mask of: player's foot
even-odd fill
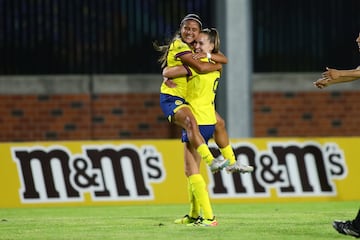
[[[192,226],[207,227],[215,227],[219,224],[218,223],[214,215],[213,219],[208,219],[198,218],[194,223],[188,224],[188,226]]]
[[[228,173],[238,173],[236,172],[245,173],[249,173],[253,172],[254,168],[254,167],[248,165],[242,164],[238,161],[237,160],[234,164],[230,165],[225,168]]]
[[[184,217],[177,219],[173,222],[176,224],[190,224],[195,222],[198,218],[194,218],[189,216],[190,215],[185,215]]]
[[[210,165],[210,169],[212,173],[215,173],[223,169],[229,165],[229,160],[225,159],[219,159],[215,158]]]
[[[343,221],[335,220],[332,224],[333,227],[340,233],[346,235],[352,236],[358,238],[360,238],[360,229],[354,228],[352,221]]]

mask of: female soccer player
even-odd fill
[[[163,111],[169,121],[185,129],[190,143],[196,150],[204,161],[209,165],[212,172],[218,171],[229,165],[229,160],[225,159],[215,159],[208,147],[199,131],[198,125],[185,99],[187,92],[187,77],[180,77],[172,79],[171,85],[169,81],[164,81],[161,86],[160,92],[160,104]],[[192,67],[198,72],[202,73],[215,71],[221,69],[221,63],[215,63],[217,64],[201,62],[192,58],[192,47],[191,45],[198,36],[202,27],[201,19],[195,14],[189,14],[184,17],[180,24],[180,30],[175,36],[169,45],[159,47],[159,50],[163,52],[163,56],[159,59],[162,64],[162,67],[169,66],[177,66],[185,64]],[[221,57],[221,54],[219,54],[214,58]]]
[[[213,137],[217,120],[214,103],[220,75],[220,71],[215,71],[204,74],[199,74],[192,70],[190,75],[187,87],[188,91],[185,99],[188,103],[192,111],[199,126],[200,131],[206,142]],[[189,144],[185,131],[182,139],[185,143],[185,173],[188,178],[188,185],[190,201],[190,213],[183,218],[175,220],[175,223],[189,223],[198,226],[216,226],[217,222],[213,214],[208,194],[206,190],[206,184],[200,173],[200,165],[201,159],[193,147]],[[206,57],[200,60],[210,62],[209,55],[219,53],[220,41],[217,30],[215,28],[202,30],[195,44],[196,51],[199,52],[193,57],[197,58],[200,56]],[[164,74],[169,77],[175,77],[183,75],[187,72],[183,66],[164,68]],[[237,162],[227,167],[230,172],[237,170],[245,172],[250,172],[254,169],[249,166],[241,165]],[[203,217],[199,217],[202,210]]]

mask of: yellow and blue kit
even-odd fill
[[[170,121],[172,117],[178,109],[186,104],[185,98],[187,94],[187,84],[188,76],[185,76],[181,77],[175,78],[171,80],[177,85],[174,89],[169,87],[163,82],[160,88],[160,105],[162,110],[164,114]],[[192,50],[189,45],[184,42],[179,38],[170,44],[167,59],[167,66],[169,67],[176,66],[180,66],[184,64],[181,61],[180,56],[187,54],[192,53]],[[192,73],[186,65],[185,67],[188,71],[188,75]]]
[[[216,121],[215,104],[216,91],[218,86],[218,82],[220,78],[220,71],[215,71],[203,74],[199,74],[190,68],[192,72],[187,85],[187,94],[185,98],[187,103],[189,104],[197,122],[199,126],[200,131],[204,138],[207,143],[210,138],[212,138],[215,128]],[[186,142],[188,141],[188,139],[185,131],[183,131],[182,136],[182,140]],[[207,57],[206,59],[202,59],[202,61],[207,61]]]

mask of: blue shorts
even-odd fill
[[[199,128],[200,132],[204,139],[206,143],[207,144],[209,140],[210,139],[212,138],[215,130],[215,125],[200,125]],[[189,142],[189,140],[186,132],[183,128],[182,133],[182,142]]]
[[[168,119],[170,121],[171,121],[171,117],[175,114],[177,108],[178,108],[181,106],[187,105],[187,103],[184,99],[180,97],[174,96],[168,94],[164,94],[160,93],[160,106],[164,114]]]

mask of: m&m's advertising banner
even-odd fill
[[[17,207],[50,206],[160,204],[188,203],[187,180],[184,173],[184,145],[178,140],[147,140],[47,142],[0,143],[0,208]],[[238,161],[254,166],[254,173],[228,173],[224,170],[215,174],[211,173],[206,165],[202,163],[201,172],[208,184],[208,191],[213,203],[257,202],[325,201],[360,200],[360,188],[356,186],[360,181],[360,138],[351,138],[265,138],[231,139],[233,149]],[[216,145],[211,141],[209,145],[215,157],[222,157]]]

